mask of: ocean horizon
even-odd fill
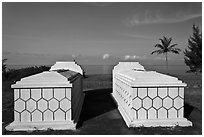
[[[192,73],[186,73],[186,72],[188,69],[188,67],[183,65],[169,65],[168,68],[168,73],[165,65],[142,65],[144,66],[146,70],[151,71],[156,71],[162,73],[174,74],[179,75],[177,74],[184,75],[189,75]],[[112,70],[115,65],[81,65],[81,66],[87,75],[96,74],[112,74]],[[7,69],[19,69],[24,68],[38,66],[36,67],[43,66],[47,66],[49,67],[53,65],[7,65]]]

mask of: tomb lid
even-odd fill
[[[19,81],[12,85],[12,88],[22,88],[39,87],[43,88],[44,87],[70,87],[73,85],[70,82],[70,80],[78,74],[80,74],[79,73],[71,71],[59,71],[59,69],[57,73],[57,71],[47,71],[37,74],[23,78]]]
[[[138,63],[140,62],[119,62],[119,64],[114,67],[114,72],[117,72],[115,73],[127,70],[133,70],[144,71],[145,70],[143,66],[140,64]]]
[[[70,62],[63,62],[60,61],[56,62],[52,67],[51,65],[50,71],[61,70],[68,70],[80,73],[82,76],[83,74],[83,73],[82,69],[79,65],[72,61]]]
[[[120,76],[122,76],[122,78],[128,80],[131,84],[136,86],[141,85],[145,86],[146,85],[153,86],[157,85],[158,86],[186,86],[186,84],[179,80],[178,79],[178,78],[163,74],[159,73],[155,71],[142,71],[130,70],[126,71],[128,70],[117,73]]]

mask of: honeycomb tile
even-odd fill
[[[21,114],[21,122],[30,122],[31,117],[29,112],[27,111],[23,111]]]
[[[20,122],[20,114],[18,112],[14,111],[14,121],[19,122]]]
[[[133,98],[137,97],[137,88],[133,88],[132,97]]]
[[[71,120],[72,119],[71,116],[71,110],[68,110],[66,113],[66,120]]]
[[[153,99],[154,98],[157,96],[157,88],[148,88],[148,96]]]
[[[161,107],[162,107],[162,100],[158,97],[156,97],[153,101],[153,107],[157,109]]]
[[[41,89],[31,89],[31,98],[32,98],[37,101],[38,100],[41,98]]]
[[[174,107],[177,109],[181,108],[182,106],[183,108],[183,99],[182,99],[179,97],[178,97],[174,99]]]
[[[177,118],[177,110],[174,108],[170,108],[172,109],[168,110],[168,118]]]
[[[144,109],[142,108],[138,110],[138,119],[147,119],[147,111]]]
[[[15,102],[15,107],[14,107],[16,111],[21,112],[24,110],[25,110],[25,102],[23,100],[19,99],[16,101]]]
[[[55,120],[58,121],[64,121],[65,119],[65,114],[62,110],[58,109],[55,113],[54,111]]]
[[[35,110],[32,114],[32,121],[35,122],[42,121],[42,114],[39,110]]]
[[[163,119],[167,118],[167,110],[163,108],[160,108],[158,111],[158,117],[159,119]]]
[[[54,97],[58,100],[60,101],[61,99],[65,98],[65,89],[63,88],[55,88],[54,91]]]
[[[58,103],[59,102],[55,99],[53,99],[49,101],[49,108],[53,111],[54,111],[59,108]]]
[[[179,88],[179,96],[182,98],[184,98],[184,88]]]
[[[51,100],[49,99],[53,98],[53,89],[51,88],[46,88],[44,89],[43,90],[43,98],[47,100]]]
[[[173,100],[171,98],[167,97],[163,100],[163,106],[167,109],[171,108],[173,104]]]
[[[32,100],[34,99],[29,99],[26,103],[26,108],[27,106],[26,110],[30,112],[33,112],[36,108],[36,101]]]
[[[19,94],[19,89],[14,89],[14,100],[16,100],[20,97]]]
[[[152,101],[149,97],[145,97],[147,98],[143,99],[143,106],[145,109],[149,109],[152,105]]]
[[[157,117],[157,113],[155,109],[154,108],[150,108],[148,111],[148,119],[156,119]]]
[[[71,102],[67,99],[66,98],[61,101],[60,102],[60,108],[65,111],[66,111],[71,108]]]
[[[137,98],[136,97],[133,101],[133,107],[137,110],[142,107],[142,103],[141,99]]]
[[[71,89],[70,88],[66,88],[66,99],[67,97],[70,101],[71,99]]]
[[[138,97],[142,99],[147,96],[147,88],[138,88]]]
[[[22,89],[20,90],[21,98],[22,99],[25,101],[29,99],[30,97],[30,89]]]
[[[169,88],[169,95],[172,99],[178,96],[178,88]]]
[[[131,114],[133,119],[137,119],[137,115],[136,110],[132,109],[131,110]]]
[[[183,107],[179,109],[178,112],[178,118],[183,118],[184,111],[183,113],[184,109]]]
[[[46,110],[44,113],[44,121],[52,121],[53,119],[53,112],[49,111],[51,110]]]
[[[38,102],[38,109],[42,112],[46,110],[47,108],[47,101],[43,100],[45,99],[40,99]]]
[[[158,96],[162,98],[165,98],[167,95],[167,88],[158,88]]]

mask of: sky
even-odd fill
[[[2,7],[2,58],[7,58],[7,64],[14,65],[48,65],[53,64],[57,61],[65,61],[76,60],[81,64],[91,65],[106,64],[114,64],[119,61],[138,61],[150,65],[164,64],[164,55],[151,55],[150,53],[155,49],[154,45],[159,42],[159,38],[162,38],[163,36],[172,37],[172,44],[177,43],[179,48],[183,50],[187,47],[187,40],[192,34],[192,25],[196,24],[202,29],[202,2],[169,3],[165,2],[161,3],[157,2],[151,3],[147,2],[143,3],[139,2],[110,2],[106,3],[88,2],[81,2],[75,3],[71,2],[61,3],[37,3],[3,2]],[[168,55],[169,63],[173,65],[184,64],[184,56],[183,51],[178,55],[170,54]]]

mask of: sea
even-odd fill
[[[172,65],[168,66],[168,72],[165,65],[143,65],[146,70],[151,71],[156,71],[162,73],[166,73],[176,75],[188,75],[190,74],[185,72],[188,70],[188,67],[183,65]],[[96,74],[112,74],[112,72],[114,65],[81,65],[81,66],[85,72],[85,74],[89,75]],[[30,67],[37,66],[42,66],[40,65],[7,65],[7,69],[17,69]],[[49,67],[52,65],[45,65]]]

